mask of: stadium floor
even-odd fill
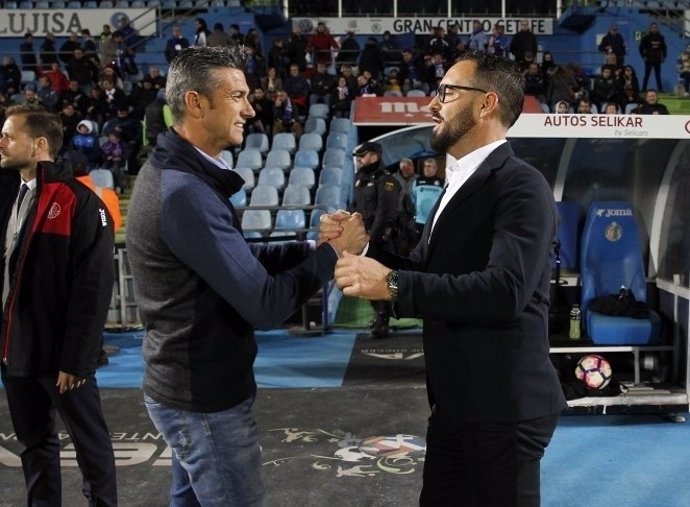
[[[358,330],[338,329],[321,337],[299,338],[284,330],[258,334],[259,353],[255,367],[259,389],[254,411],[260,430],[267,507],[301,506],[387,506],[404,507],[416,505],[421,482],[427,409],[420,338],[417,329],[402,331],[387,340],[368,341]],[[686,479],[690,453],[690,423],[674,424],[658,416],[563,416],[543,463],[543,502],[546,507],[567,507],[589,503],[594,498],[619,507],[677,507],[690,505],[690,484]],[[140,387],[143,369],[139,333],[106,334],[106,342],[118,345],[121,349],[97,375],[117,457],[120,506],[168,506],[169,451],[150,422],[143,405]],[[0,506],[23,506],[24,485],[5,399],[0,396]],[[87,505],[80,493],[80,477],[67,436],[63,445],[63,506]]]

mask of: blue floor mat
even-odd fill
[[[278,387],[298,388],[303,387],[341,387],[350,357],[356,334],[336,332],[316,337],[302,338],[289,335],[285,329],[256,333],[259,350],[254,368],[257,384],[263,388]],[[115,388],[139,388],[142,384],[144,365],[141,354],[141,344],[144,332],[104,333],[104,343],[120,347],[119,353],[109,357],[109,364],[97,370],[97,380],[100,387]]]

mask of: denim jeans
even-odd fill
[[[253,397],[230,409],[221,412],[203,413],[185,411],[164,406],[144,394],[144,400],[150,417],[172,450],[172,467],[171,506],[248,507],[261,505],[264,491],[261,475],[261,461],[257,427],[251,412]]]

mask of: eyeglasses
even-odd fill
[[[447,84],[440,84],[437,90],[437,94],[438,98],[441,103],[447,103],[447,89],[458,90],[475,91],[483,93],[488,93],[486,90],[474,87],[463,86],[459,85]]]

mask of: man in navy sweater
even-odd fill
[[[361,217],[356,215],[340,222],[342,234],[329,242],[322,233],[315,249],[307,242],[282,245],[248,244],[243,237],[238,217],[228,198],[245,183],[239,175],[226,166],[220,156],[222,149],[242,142],[245,122],[254,116],[243,71],[247,56],[242,46],[189,48],[181,53],[170,66],[165,94],[173,117],[173,128],[159,136],[154,151],[137,178],[128,214],[127,246],[141,318],[147,330],[143,345],[146,368],[144,383],[145,402],[151,418],[173,450],[171,505],[260,506],[263,494],[257,429],[251,411],[256,388],[252,367],[257,350],[254,328],[268,329],[283,322],[332,277],[335,264],[342,251],[361,252],[367,240]]]

